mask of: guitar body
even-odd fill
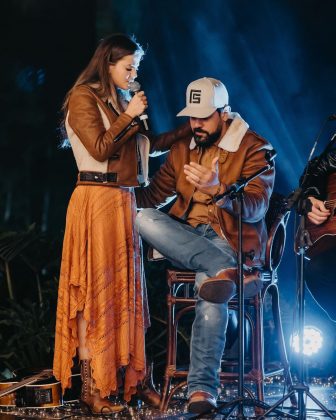
[[[307,229],[310,235],[310,238],[313,244],[306,252],[306,255],[310,258],[314,257],[334,247],[336,248],[336,230],[335,223],[336,225],[336,220],[333,221],[333,223],[329,223],[329,219],[323,224],[318,226],[311,224],[307,225]],[[325,227],[325,229],[321,228]]]
[[[65,389],[63,396],[63,402],[69,402],[78,401],[80,397],[81,391],[81,378],[79,366],[75,366],[72,368],[71,379],[71,387]],[[12,372],[16,381],[16,378],[24,378],[32,376],[30,375],[35,375],[39,373],[41,369],[35,368],[20,368],[16,369]],[[50,382],[56,382],[56,378],[52,377]],[[13,381],[14,379],[10,379]],[[0,392],[1,395],[1,389]]]
[[[61,385],[53,376],[52,378],[41,381],[34,384],[28,385],[16,391],[16,407],[35,408],[44,408],[58,407],[63,405]]]
[[[8,394],[1,397],[0,398],[0,407],[2,406],[15,407],[16,405],[16,396],[15,392]],[[13,379],[8,379],[10,380],[5,380],[1,382],[0,383],[0,392],[18,383],[18,381],[14,381]]]
[[[51,370],[45,370],[38,374],[21,380],[18,378],[7,380],[0,382],[0,406],[15,407],[38,408],[48,408],[61,406],[63,403],[61,385],[52,375]]]
[[[316,225],[312,223],[306,217],[306,228],[310,236],[310,239],[313,244],[306,252],[306,255],[310,258],[314,257],[319,254],[324,252],[331,248],[336,247],[336,173],[334,173],[329,176],[328,183],[327,187],[328,195],[327,199],[325,203],[326,207],[332,212],[329,217],[322,225]]]

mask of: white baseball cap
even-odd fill
[[[229,99],[227,89],[221,81],[212,78],[204,77],[192,82],[188,85],[186,93],[186,107],[176,115],[179,116],[186,116],[198,118],[207,118],[219,108],[222,108],[228,105],[228,101]]]

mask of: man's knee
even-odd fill
[[[146,208],[146,209],[141,210],[137,215],[135,219],[135,225],[136,229],[140,234],[142,230],[143,230],[147,223],[149,223],[153,222],[153,217],[155,213],[158,210],[150,208]]]

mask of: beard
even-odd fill
[[[199,128],[194,130],[193,129],[194,138],[196,145],[200,147],[208,147],[213,144],[218,140],[221,133],[221,128],[217,128],[215,132],[210,134],[210,133],[205,130]]]

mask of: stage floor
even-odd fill
[[[171,420],[176,419],[180,420],[201,418],[186,412],[186,403],[185,392],[183,389],[170,404],[167,412],[163,413],[157,410],[152,409],[143,405],[126,406],[124,411],[110,416],[97,416],[93,417],[86,415],[81,411],[77,402],[67,403],[61,407],[49,409],[7,408],[2,407],[0,410],[0,420],[7,420],[30,419],[87,419],[91,418],[96,420],[101,419],[130,419],[139,420],[146,419],[155,420],[164,419]],[[309,389],[311,393],[316,399],[330,410],[336,419],[336,383],[334,379],[323,379],[314,378],[310,384]],[[266,395],[265,402],[270,405],[280,400],[285,392],[282,382],[274,383],[266,384]],[[306,405],[307,407],[307,420],[330,418],[320,410],[318,406],[308,397]],[[292,409],[289,399],[284,402],[283,408],[279,407],[284,414],[270,414],[267,418],[273,419],[296,418],[297,411]],[[236,397],[237,387],[233,385],[225,385],[222,391],[219,402],[230,401]],[[256,418],[253,408],[246,406],[243,411],[247,419],[251,419]],[[213,414],[203,418],[221,419],[223,416],[219,414]],[[237,418],[233,414],[230,418]]]

